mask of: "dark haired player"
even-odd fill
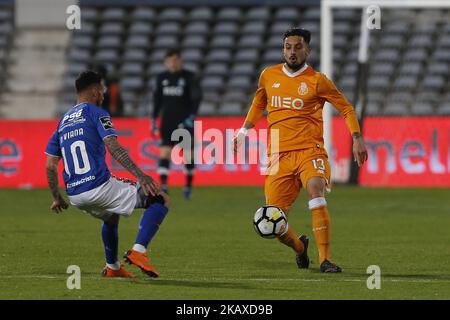
[[[152,134],[156,134],[158,130],[156,124],[156,120],[161,112],[162,114],[160,128],[161,140],[159,166],[159,172],[161,180],[162,190],[167,193],[167,183],[170,166],[171,153],[172,149],[179,141],[173,141],[172,134],[176,129],[181,128],[188,130],[191,136],[191,150],[184,150],[185,165],[186,173],[186,183],[184,191],[185,198],[189,199],[191,195],[194,170],[193,154],[194,148],[194,120],[196,116],[202,96],[202,93],[198,81],[192,72],[182,68],[182,61],[179,49],[169,49],[166,54],[164,62],[167,70],[157,75],[156,86],[154,93],[154,108],[152,116]]]
[[[235,153],[247,133],[261,118],[267,108],[270,134],[277,129],[279,136],[279,151],[269,155],[269,167],[265,182],[266,204],[276,206],[288,213],[301,188],[305,188],[309,196],[309,206],[312,216],[312,226],[319,254],[320,270],[325,273],[334,273],[341,272],[341,268],[330,261],[331,257],[329,248],[331,220],[328,213],[325,190],[329,188],[330,174],[330,166],[327,153],[324,147],[322,109],[326,101],[334,105],[343,117],[353,138],[353,154],[360,167],[367,159],[367,152],[361,135],[358,121],[353,107],[331,81],[323,74],[316,71],[306,63],[310,50],[311,34],[307,29],[293,28],[286,31],[283,40],[283,51],[284,63],[268,67],[261,72],[258,88],[244,124],[234,140]],[[298,239],[290,224],[285,233],[278,237],[280,241],[294,250],[296,254],[296,261],[299,268],[309,268],[309,259],[307,253],[308,239],[304,234]]]
[[[77,104],[63,115],[45,150],[47,157],[46,169],[48,182],[53,198],[51,208],[56,214],[69,207],[59,192],[57,166],[62,158],[64,166],[63,176],[67,194],[71,204],[103,221],[101,233],[107,262],[102,274],[107,277],[132,277],[131,273],[125,270],[118,260],[118,225],[120,216],[129,217],[135,208],[146,208],[141,219],[135,244],[125,255],[126,261],[137,266],[145,273],[152,277],[158,277],[158,272],[151,264],[147,254],[147,247],[168,212],[169,200],[168,196],[160,191],[160,187],[153,179],[142,172],[130,158],[127,151],[119,144],[110,116],[101,106],[105,89],[100,75],[92,71],[87,71],[80,74],[76,80]],[[112,177],[105,162],[105,145],[113,158],[138,179],[138,183]]]

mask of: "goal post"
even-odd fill
[[[381,16],[383,16],[383,9],[427,9],[450,8],[450,0],[321,0],[320,42],[320,70],[331,79],[333,78],[333,9],[361,9],[363,13],[361,18],[364,19],[364,13],[369,6],[378,6],[381,10]],[[325,147],[330,155],[330,164],[334,170],[334,163],[332,155],[333,146],[332,135],[332,107],[329,103],[325,103],[323,112],[324,128],[324,137]],[[360,51],[358,62],[361,63],[361,59],[364,55],[364,50],[367,58],[367,49],[369,45],[368,41],[370,32],[363,31],[364,23],[362,20],[361,24]],[[366,37],[362,34],[366,32]],[[383,29],[383,24],[380,28]]]

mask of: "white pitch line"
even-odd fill
[[[196,282],[238,282],[242,281],[247,282],[325,282],[323,283],[332,282],[366,282],[366,279],[348,278],[344,278],[328,279],[324,278],[320,279],[291,278],[279,279],[253,278],[196,278],[190,279],[168,278],[161,277],[161,278],[148,280],[153,281],[163,281]],[[382,277],[381,282],[392,282],[415,283],[450,283],[450,279],[427,278],[407,279],[383,279]],[[48,279],[52,280],[61,279],[66,279],[68,276],[61,275],[57,276],[47,275],[8,275],[10,276],[2,275],[0,279]],[[82,279],[104,279],[99,276],[85,276],[81,275]],[[127,280],[123,278],[114,278],[120,280]]]
[[[215,278],[211,279],[186,279],[164,278],[160,278],[156,279],[153,279],[153,281],[165,281],[163,280],[172,281],[189,282],[193,281],[216,282],[237,282],[242,281],[269,282],[366,282],[367,279],[354,279],[349,278],[337,279],[304,279],[300,278],[286,279],[275,279],[253,278],[249,279],[245,278],[237,279],[219,279]],[[383,279],[382,277],[381,282],[403,282],[412,283],[419,282],[417,283],[446,282],[450,282],[450,279],[429,279],[421,278],[410,280],[412,279]]]

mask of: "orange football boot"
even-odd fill
[[[125,261],[130,264],[132,264],[138,267],[146,274],[151,277],[155,277],[155,278],[159,276],[159,274],[156,269],[152,266],[148,257],[146,253],[141,253],[137,251],[133,250],[128,250],[124,256]]]
[[[105,266],[102,272],[102,275],[105,277],[111,277],[109,278],[115,277],[132,278],[134,277],[132,273],[124,269],[122,263],[121,266],[119,270],[114,270],[110,268],[107,266]]]

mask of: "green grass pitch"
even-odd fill
[[[72,207],[62,214],[56,215],[49,211],[50,195],[49,190],[0,190],[0,299],[253,299],[450,299],[450,192],[445,189],[376,189],[335,186],[328,200],[332,223],[332,259],[344,268],[343,274],[324,275],[318,271],[317,254],[311,229],[311,219],[304,192],[300,196],[290,214],[290,224],[296,232],[310,235],[310,255],[313,262],[309,270],[297,270],[293,251],[274,240],[261,239],[254,231],[251,223],[254,211],[264,202],[262,187],[197,187],[191,201],[184,200],[180,189],[171,189],[172,208],[151,245],[150,257],[161,275],[159,279],[150,279],[133,267],[127,268],[136,274],[136,279],[104,279],[100,274],[104,259],[100,235],[101,222]],[[121,219],[119,253],[124,252],[132,245],[142,211],[135,211],[130,219]],[[68,265],[78,265],[81,269],[81,290],[69,290],[66,286]],[[368,290],[366,283],[368,276],[366,270],[369,265],[378,265],[381,269],[381,289]]]

